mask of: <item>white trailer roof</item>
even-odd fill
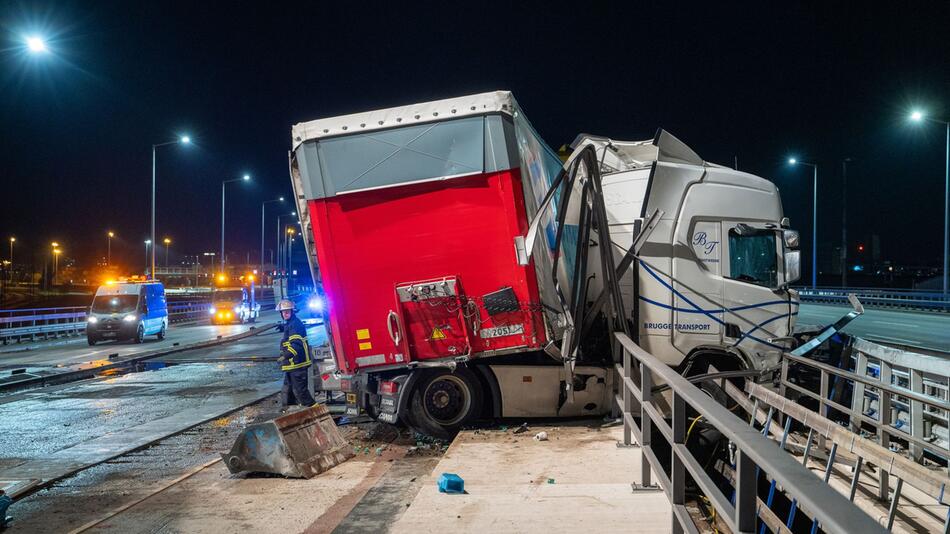
[[[434,121],[444,120],[448,117],[452,118],[495,113],[513,114],[515,107],[515,101],[510,91],[495,91],[485,93],[352,114],[298,123],[292,127],[292,147],[295,151],[299,145],[306,141],[328,137],[350,134]]]

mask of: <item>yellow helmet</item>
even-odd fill
[[[289,311],[295,311],[295,306],[293,302],[287,299],[283,299],[278,303],[276,308],[278,312]]]

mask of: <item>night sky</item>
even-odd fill
[[[658,8],[621,1],[604,5],[537,3],[527,8],[514,3],[436,3],[402,7],[398,3],[80,2],[7,1],[0,3],[0,229],[5,259],[7,235],[16,235],[21,252],[59,240],[68,254],[86,263],[105,251],[107,229],[118,232],[112,255],[134,265],[142,264],[149,222],[150,146],[188,132],[197,145],[161,147],[158,162],[158,235],[173,237],[172,258],[219,249],[220,181],[251,173],[254,183],[228,185],[228,250],[255,259],[260,237],[260,201],[290,193],[287,163],[291,124],[317,118],[497,89],[510,89],[546,141],[555,148],[585,131],[621,139],[649,139],[659,126],[672,132],[710,162],[732,165],[775,181],[781,189],[786,212],[811,245],[811,170],[784,164],[789,154],[819,164],[819,247],[840,242],[841,159],[849,156],[849,231],[855,243],[880,235],[882,259],[938,265],[942,249],[944,140],[943,125],[909,126],[905,116],[916,104],[939,118],[950,118],[950,2],[887,3],[880,11],[859,4],[722,7],[721,2]],[[21,38],[34,33],[48,36],[51,55],[28,56]],[[268,249],[273,247],[275,207],[268,206]]]

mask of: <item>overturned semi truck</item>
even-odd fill
[[[328,334],[350,414],[361,409],[384,422],[403,422],[422,432],[442,437],[481,417],[543,417],[593,415],[608,413],[615,387],[613,332],[624,331],[647,350],[687,375],[702,373],[712,364],[718,370],[771,369],[789,346],[800,299],[788,285],[800,276],[799,238],[784,216],[778,191],[768,180],[707,162],[663,129],[648,141],[624,142],[591,135],[577,136],[571,157],[563,163],[539,136],[510,92],[499,91],[299,123],[293,127],[290,172],[311,270],[325,290]]]

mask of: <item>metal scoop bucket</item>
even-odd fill
[[[311,478],[352,457],[354,453],[337,428],[326,406],[319,405],[283,416],[267,422],[246,427],[236,440],[230,452],[221,455],[231,474],[250,472],[274,473],[294,478]]]

